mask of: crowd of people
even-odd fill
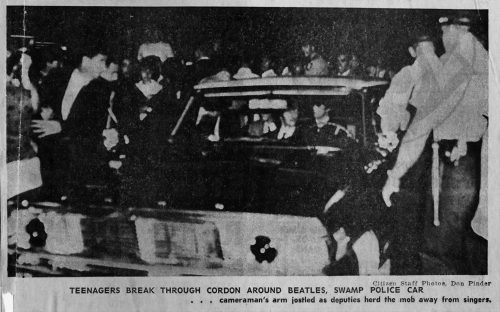
[[[74,51],[76,61],[74,66],[59,52],[48,49],[37,53],[28,47],[21,51],[9,51],[7,60],[8,162],[24,159],[39,159],[31,166],[39,166],[41,173],[35,187],[43,183],[41,196],[52,200],[85,198],[89,188],[105,184],[121,188],[121,202],[125,205],[149,205],[143,200],[165,196],[169,186],[169,160],[192,155],[197,144],[184,144],[182,153],[169,147],[168,135],[176,131],[177,120],[184,109],[182,104],[192,95],[194,85],[204,81],[260,78],[283,76],[320,76],[365,77],[392,80],[391,86],[382,100],[378,112],[382,122],[382,137],[389,141],[397,139],[397,131],[405,130],[395,167],[390,170],[382,194],[387,206],[391,206],[391,195],[400,191],[400,181],[417,162],[431,133],[434,140],[443,146],[448,160],[441,175],[453,181],[464,175],[471,176],[463,182],[479,185],[477,171],[469,168],[479,163],[480,141],[485,132],[487,111],[484,87],[487,83],[487,52],[468,31],[469,20],[457,18],[442,21],[445,54],[440,58],[436,55],[431,37],[422,36],[409,49],[416,62],[397,73],[385,67],[382,57],[365,67],[356,54],[341,53],[333,63],[324,59],[312,42],[306,42],[301,46],[302,58],[285,61],[267,54],[254,61],[243,53],[235,56],[225,55],[218,42],[207,42],[196,46],[192,60],[179,60],[170,44],[161,40],[158,32],[152,31],[134,57],[117,59],[98,46],[85,45]],[[450,198],[440,208],[451,211],[443,219],[439,234],[445,243],[437,249],[444,255],[461,259],[464,266],[460,272],[471,273],[471,258],[453,253],[472,248],[464,244],[477,203],[478,190],[473,186],[463,185],[469,192],[468,197],[459,199],[445,192],[447,185],[442,183],[443,194]],[[417,260],[422,229],[417,221],[425,195],[415,199],[416,206],[398,215],[396,223],[401,233],[398,259],[403,259],[396,274],[419,274],[422,264]],[[291,105],[283,113],[280,127],[273,123],[269,115],[262,114],[257,123],[247,125],[246,131],[253,136],[272,135],[279,139],[292,139],[296,133],[297,109]],[[312,108],[316,123],[305,136],[315,141],[311,145],[326,145],[341,131],[347,138],[350,132],[330,122],[326,105],[317,104]],[[198,139],[193,131],[183,131],[185,142],[192,142]],[[411,124],[407,106],[408,102],[417,109]],[[459,74],[452,77],[448,68],[459,69]],[[205,115],[218,114],[203,107]],[[117,170],[121,172],[121,182],[117,183]],[[400,195],[406,193],[402,184]],[[478,270],[484,272],[484,262]],[[457,125],[468,127],[457,130]],[[404,244],[410,241],[411,248]]]
[[[356,55],[341,54],[333,64],[322,57],[312,43],[305,42],[300,49],[301,58],[278,58],[265,53],[257,59],[252,59],[245,53],[230,53],[222,50],[220,41],[208,41],[197,45],[191,58],[182,59],[176,56],[170,43],[163,42],[158,28],[146,31],[145,42],[140,45],[134,57],[116,58],[96,44],[78,47],[67,47],[49,46],[35,49],[32,41],[22,48],[9,51],[8,60],[9,93],[24,94],[32,99],[25,107],[24,119],[23,152],[28,149],[40,159],[44,193],[50,198],[57,199],[79,189],[83,185],[99,185],[116,175],[110,172],[109,167],[116,171],[125,161],[126,155],[140,155],[150,158],[159,153],[163,142],[157,134],[170,132],[171,128],[158,129],[156,125],[173,125],[183,108],[180,104],[190,96],[194,85],[207,80],[247,79],[261,77],[292,76],[337,76],[390,78],[389,71],[382,66],[382,60],[365,68]],[[18,143],[15,138],[19,135],[14,129],[19,113],[13,111],[9,116],[11,146]],[[9,161],[17,157],[14,148],[9,148]],[[13,98],[9,103],[9,110],[19,108]],[[169,122],[157,123],[155,117]],[[249,129],[251,136],[255,130],[254,125]],[[155,146],[155,152],[148,150]],[[156,164],[151,158],[150,165]]]

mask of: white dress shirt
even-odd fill
[[[88,84],[92,79],[90,76],[84,75],[77,69],[75,69],[71,76],[62,101],[61,108],[61,115],[63,120],[66,120],[69,114],[73,104],[75,100],[82,88]]]

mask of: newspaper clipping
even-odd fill
[[[234,1],[21,1],[11,0],[1,7],[5,57],[0,118],[1,214],[1,311],[398,311],[500,311],[500,295],[497,193],[494,186],[499,184],[497,106],[499,98],[498,53],[499,11],[492,2],[468,0],[454,1]]]

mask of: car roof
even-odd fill
[[[238,80],[220,81],[208,80],[197,85],[193,88],[207,97],[249,96],[282,95],[304,95],[311,96],[318,95],[322,96],[327,95],[347,95],[353,90],[360,90],[380,86],[389,85],[388,81],[380,79],[365,79],[346,77],[269,77],[265,78],[258,78]]]

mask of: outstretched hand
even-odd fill
[[[390,198],[392,194],[399,192],[399,188],[400,180],[389,175],[383,188],[382,189],[382,196],[385,203],[387,207],[391,207],[392,203]]]
[[[62,128],[60,122],[55,120],[33,120],[32,123],[31,127],[33,128],[33,133],[39,134],[39,138],[42,138],[46,136],[56,134],[61,132]]]

